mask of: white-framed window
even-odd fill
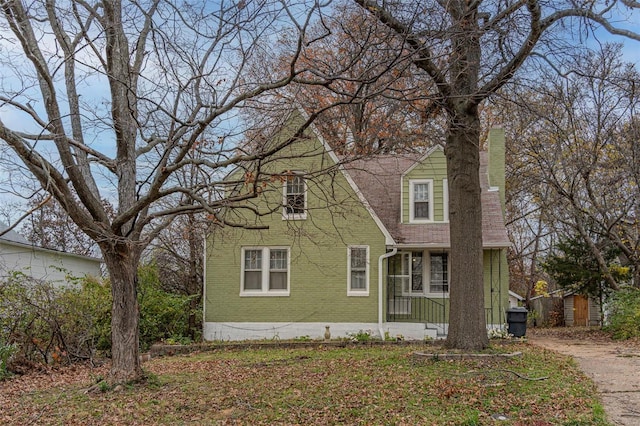
[[[397,254],[389,259],[389,277],[394,284],[394,295],[406,297],[449,297],[449,280],[450,272],[447,252],[440,252],[404,251]]]
[[[298,173],[294,173],[287,176],[283,185],[283,219],[291,219],[295,220],[306,219],[307,201],[307,190],[305,177]]]
[[[448,183],[448,179],[443,179],[442,183],[443,189],[442,187],[443,193],[443,221],[448,222],[449,220],[449,200]]]
[[[240,296],[289,296],[290,262],[289,247],[243,247],[242,252],[241,285]]]
[[[369,296],[369,271],[370,267],[369,254],[369,246],[357,245],[347,247],[347,257],[348,273],[347,280],[348,284],[347,291],[348,296]]]
[[[401,252],[390,258],[389,269],[390,278],[400,287],[400,294],[403,296],[424,296],[424,270],[423,253],[420,251],[414,251],[412,252]]]
[[[440,253],[432,253],[429,254],[429,279],[428,294],[434,296],[443,296],[448,297],[449,289],[449,277],[450,273],[449,268],[448,253],[444,252]]]
[[[433,180],[429,179],[422,179],[418,180],[409,180],[409,221],[414,223],[425,222],[429,222],[433,221]]]

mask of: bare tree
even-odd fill
[[[160,0],[138,2],[66,0],[38,0],[26,3],[16,0],[1,0],[0,42],[13,48],[0,50],[0,63],[3,69],[0,91],[0,138],[13,154],[2,159],[16,159],[15,174],[32,175],[100,249],[112,282],[112,366],[109,379],[114,384],[143,378],[138,355],[137,266],[144,248],[178,215],[206,211],[212,223],[229,222],[220,213],[220,207],[232,207],[257,196],[259,184],[254,178],[242,193],[227,194],[221,186],[223,176],[232,165],[264,161],[300,136],[316,115],[301,121],[290,139],[252,145],[240,150],[238,144],[246,130],[238,110],[250,99],[290,83],[301,72],[296,63],[302,45],[314,42],[305,38],[307,29],[322,5],[315,1],[303,1],[176,2]],[[244,72],[247,63],[257,56],[281,55],[286,51],[289,67],[272,71],[258,81]],[[205,180],[192,187],[184,187],[175,174],[194,166]],[[272,52],[275,40],[285,31],[291,41]],[[101,200],[108,199],[117,207],[112,217]]]
[[[540,55],[549,60],[569,47],[557,33],[564,28],[575,29],[576,36],[582,28],[588,34],[592,26],[599,26],[612,33],[640,40],[640,35],[616,26],[607,17],[617,13],[638,13],[640,4],[631,1],[578,3],[571,1],[548,2],[507,0],[489,2],[460,0],[409,2],[395,1],[353,0],[395,33],[415,65],[434,83],[426,87],[433,99],[433,108],[440,108],[446,116],[448,124],[445,153],[448,161],[449,202],[452,268],[450,302],[450,325],[446,346],[455,348],[478,349],[488,346],[484,313],[482,277],[482,239],[479,170],[480,121],[479,110],[481,103],[505,85],[532,55]]]
[[[442,120],[437,116],[429,115],[431,100],[425,93],[425,86],[432,84],[417,71],[414,64],[403,54],[402,43],[390,36],[390,30],[371,15],[362,13],[360,7],[351,3],[344,2],[336,4],[331,13],[315,24],[311,30],[318,42],[302,49],[300,60],[307,70],[304,75],[305,81],[331,81],[326,85],[291,84],[279,91],[282,97],[298,104],[304,109],[311,111],[330,105],[338,105],[322,113],[314,123],[325,139],[338,154],[354,154],[364,155],[383,152],[424,151],[442,139]],[[274,67],[286,67],[286,57],[275,63]],[[261,62],[255,66],[263,69],[265,63]]]
[[[31,242],[41,247],[87,256],[95,256],[97,250],[96,243],[86,234],[70,219],[68,214],[52,196],[39,193],[27,202],[27,207],[31,213],[24,221],[21,228],[22,234]],[[103,200],[106,210],[111,218],[113,215],[113,208],[107,201]]]
[[[158,269],[160,282],[165,291],[190,296],[190,311],[188,315],[188,330],[184,330],[191,338],[195,339],[202,327],[202,315],[197,313],[202,301],[204,273],[204,243],[206,235],[210,227],[210,223],[205,213],[191,212],[176,217],[172,223],[160,232],[149,248],[151,259],[155,262]],[[175,176],[184,188],[191,188],[203,184],[203,178],[195,167],[183,171]],[[185,199],[182,203],[189,203],[195,206],[198,202],[192,199]]]
[[[620,253],[620,264],[631,268],[637,282],[640,266],[640,226],[638,220],[640,205],[637,126],[637,110],[640,99],[637,86],[640,76],[633,65],[621,62],[620,45],[604,45],[601,50],[581,56],[560,75],[554,70],[547,70],[539,84],[519,93],[511,92],[513,105],[506,113],[521,125],[513,138],[519,140],[512,153],[512,166],[521,165],[512,169],[512,201],[518,205],[526,205],[530,208],[513,214],[513,223],[530,224],[555,236],[555,240],[582,241],[598,264],[608,287],[615,290],[619,286],[609,266],[604,253],[614,245]],[[522,239],[535,245],[538,238],[531,233],[521,233]],[[552,247],[547,244],[546,250],[535,253],[538,257],[548,254]],[[531,269],[531,277],[537,272]]]

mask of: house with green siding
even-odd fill
[[[244,226],[220,226],[210,233],[206,241],[203,334],[206,340],[284,339],[305,336],[323,338],[327,325],[333,338],[365,331],[380,337],[401,335],[408,340],[447,336],[451,263],[449,257],[448,188],[446,174],[446,159],[442,147],[437,146],[422,154],[393,154],[346,160],[338,156],[315,131],[309,131],[268,161],[238,169],[229,174],[227,192],[239,198],[248,193],[244,207],[229,209],[224,221]],[[497,129],[490,132],[489,151],[481,153],[485,307],[488,327],[500,327],[504,324],[509,295],[506,250],[510,243],[504,226],[504,131]],[[278,137],[288,137],[284,129]]]

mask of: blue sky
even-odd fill
[[[596,46],[598,42],[619,42],[623,44],[624,59],[634,63],[638,66],[640,62],[640,41],[632,40],[617,36],[612,36],[604,30],[598,30],[588,41],[589,45]],[[19,123],[17,127],[23,131],[37,131],[38,127],[25,114],[17,113],[5,107],[0,107],[0,117],[6,125],[13,128],[15,123]],[[115,148],[110,134],[102,134],[98,132],[91,132],[86,135],[86,142],[96,149],[109,156],[113,156]],[[92,81],[85,81],[83,92],[84,99],[98,100],[109,96],[108,89],[98,76]],[[640,33],[640,13],[632,16],[623,11],[618,11],[616,18],[623,27]],[[3,50],[12,49],[12,46],[0,37],[0,54]],[[36,101],[32,103],[36,110],[42,111],[42,104]],[[7,70],[0,65],[0,76],[8,76]],[[7,180],[2,178],[4,171],[0,169],[0,180]],[[6,199],[0,192],[0,202]]]

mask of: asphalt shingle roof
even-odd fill
[[[347,171],[369,204],[391,235],[397,244],[444,248],[450,247],[449,228],[449,223],[409,224],[401,223],[401,178],[404,172],[422,158],[417,155],[400,155],[379,156],[355,161],[344,165]],[[480,161],[481,199],[483,212],[482,216],[483,246],[488,247],[505,247],[510,245],[505,226],[500,201],[499,192],[489,188],[487,168],[488,160],[486,152],[480,152]]]

